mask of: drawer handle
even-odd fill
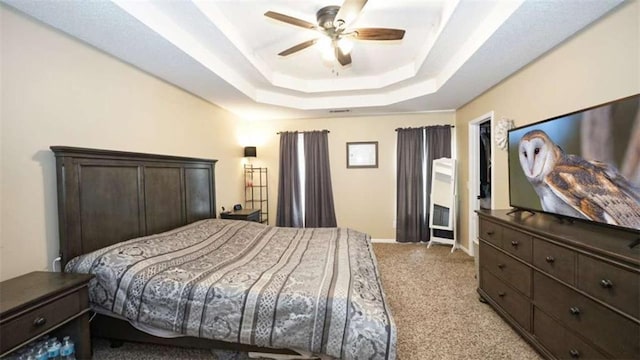
[[[569,353],[572,359],[573,358],[578,358],[580,357],[580,353],[579,351],[575,349],[571,349],[569,352]]]
[[[491,236],[495,234],[495,231],[491,230],[492,231],[487,231],[486,235],[487,234],[489,236]]]
[[[38,317],[33,321],[33,325],[37,327],[45,325],[47,321],[46,318],[42,317]]]
[[[556,259],[552,256],[547,256],[545,259],[545,261],[549,263],[553,263],[555,260]]]
[[[512,242],[511,240],[511,244],[513,247],[517,247],[519,244],[519,242],[515,240],[513,240]]]
[[[570,307],[570,312],[572,315],[576,315],[576,316],[580,314],[580,309],[577,307]]]
[[[602,287],[608,289],[612,288],[613,286],[613,282],[610,280],[608,279],[604,279],[600,281],[601,288]]]
[[[504,292],[500,292],[499,291],[498,296],[502,298],[503,297],[507,294]]]
[[[500,269],[503,269],[507,266],[504,264],[499,264],[496,266]]]

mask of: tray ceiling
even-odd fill
[[[2,0],[7,4],[41,21],[242,117],[252,119],[324,117],[335,115],[364,115],[453,110],[461,106],[619,5],[621,0],[565,0],[561,1],[517,0],[454,1],[446,0],[369,0],[354,23],[353,27],[377,27],[406,29],[404,39],[396,41],[353,41],[352,64],[344,68],[335,61],[323,60],[319,44],[285,57],[277,56],[279,52],[301,42],[319,37],[317,32],[290,25],[265,17],[264,12],[274,11],[315,23],[316,10],[328,5],[340,5],[341,1],[241,0],[169,0],[147,1],[117,0],[83,1],[27,0]]]

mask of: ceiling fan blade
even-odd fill
[[[335,56],[339,63],[343,66],[345,66],[352,63],[352,60],[350,54],[348,53],[345,54],[341,49],[336,43],[334,43],[335,55]]]
[[[293,25],[309,29],[316,29],[317,25],[311,23],[300,19],[279,13],[271,11],[267,11],[264,15],[270,18],[283,22]]]
[[[294,53],[304,49],[313,45],[319,40],[317,39],[312,39],[296,45],[283,51],[278,54],[280,56],[286,56]]]
[[[360,40],[399,40],[403,38],[406,31],[401,29],[379,28],[358,28],[353,30],[353,38]]]
[[[345,0],[335,17],[334,23],[334,27],[339,28],[345,28],[350,24],[356,19],[367,2],[367,0]]]

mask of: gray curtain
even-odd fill
[[[441,158],[451,158],[451,127],[447,125],[443,126],[431,126],[425,128],[425,146],[426,188],[426,205],[425,224],[429,225],[430,211],[430,199],[431,191],[432,169],[433,160]],[[453,232],[450,231],[434,229],[434,234],[439,237],[449,238],[453,238]],[[424,241],[430,241],[430,232],[425,230],[426,234]]]
[[[298,155],[298,132],[281,132],[280,139],[279,172],[278,195],[277,207],[276,226],[285,227],[303,227],[302,209]]]
[[[397,129],[397,179],[396,242],[415,242],[426,241],[428,234],[425,221],[423,196],[424,192],[423,172],[424,152],[424,131],[423,128]]]
[[[314,131],[304,133],[305,190],[305,227],[337,227],[334,205],[331,180],[328,147],[328,138],[327,131]]]

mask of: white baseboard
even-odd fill
[[[397,243],[395,239],[376,239],[372,238],[371,241],[373,243]]]
[[[467,255],[472,256],[470,250],[466,247],[463,246],[459,244],[457,244],[457,248],[463,250]]]

